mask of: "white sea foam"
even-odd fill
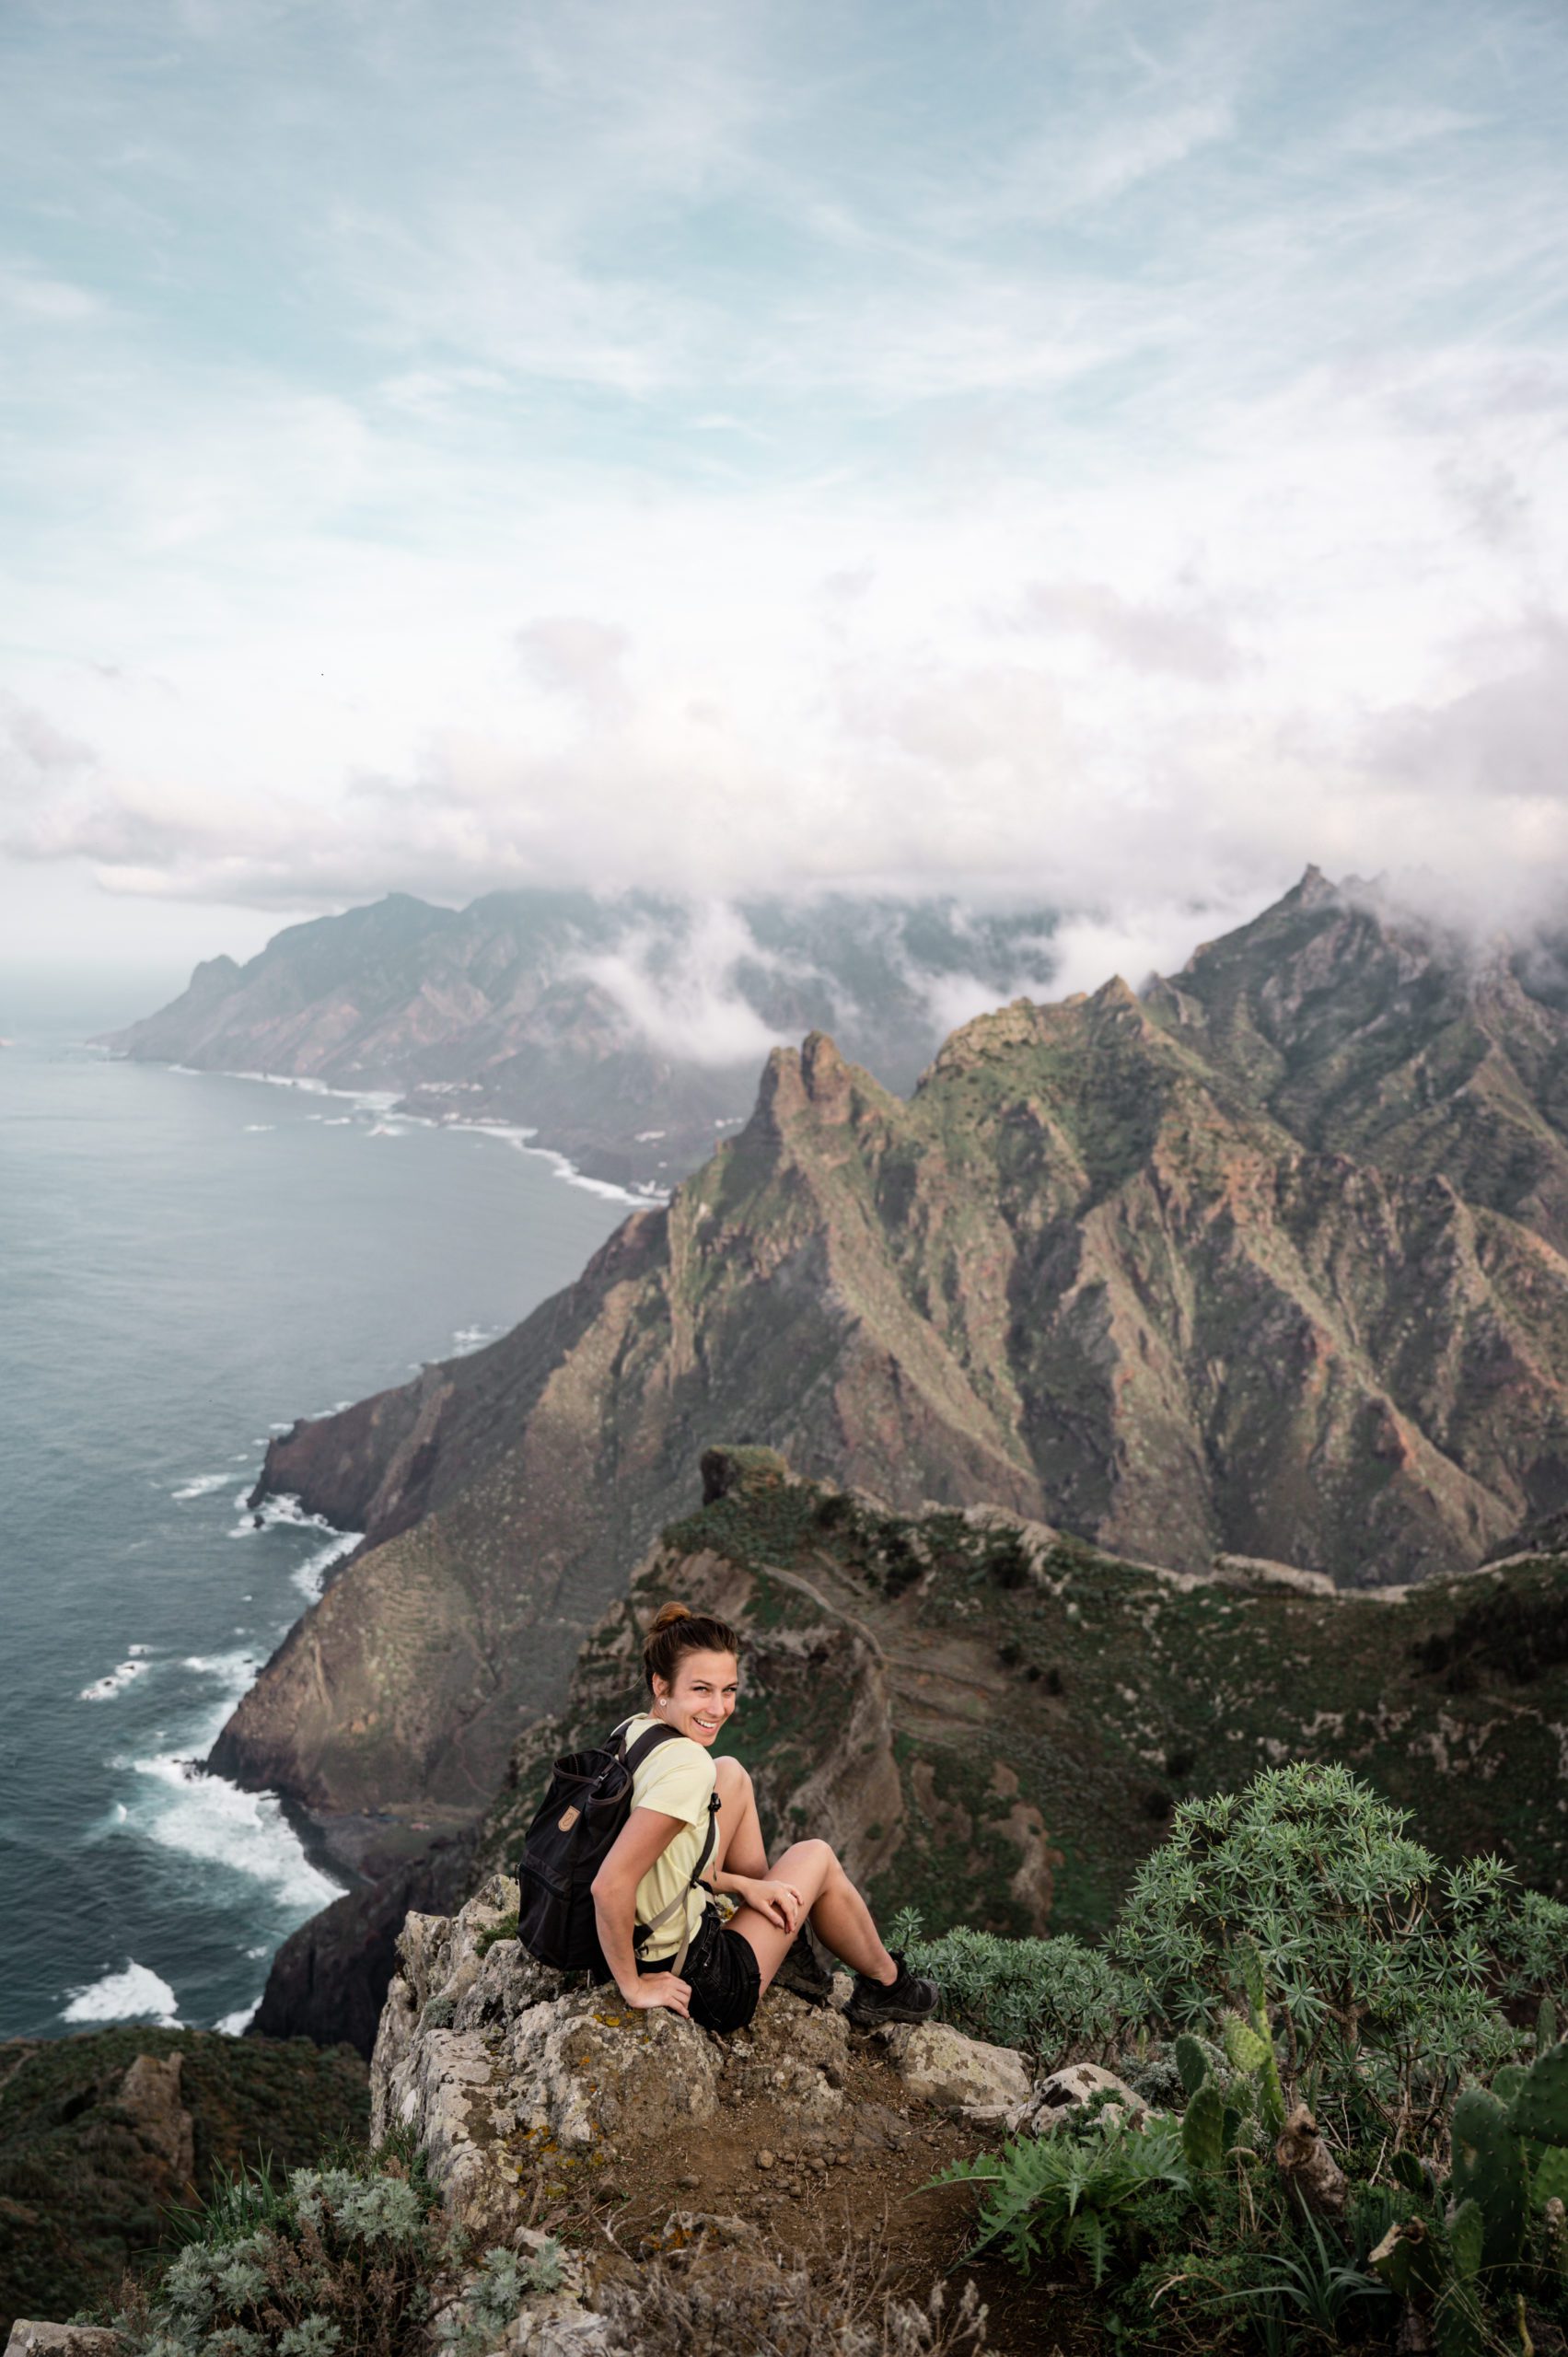
[[[259,2008],[259,1998],[248,2007],[242,2008],[225,2015],[214,2024],[215,2033],[238,2038],[248,2029]]]
[[[342,1887],[310,1864],[274,1795],[249,1794],[188,1759],[167,1753],[135,1760],[135,1771],[145,1782],[144,1796],[134,1814],[139,1831],[161,1847],[246,1875],[267,1887],[280,1903],[303,1912],[319,1910],[342,1894]]]
[[[120,1972],[106,1972],[98,1981],[70,1992],[62,2017],[71,2023],[101,2023],[150,2019],[164,2026],[176,2026],[178,2020],[176,1995],[170,1985],[154,1971],[132,1959]]]
[[[495,1339],[499,1329],[472,1326],[456,1329],[453,1338],[455,1351],[459,1354],[465,1354],[481,1349]]]
[[[235,1700],[246,1689],[257,1666],[257,1656],[250,1650],[237,1650],[228,1653],[186,1656],[180,1665],[183,1669],[196,1676],[221,1679],[226,1687],[232,1688]]]
[[[531,1132],[507,1137],[507,1142],[519,1151],[548,1162],[557,1178],[607,1200],[623,1202],[640,1206],[650,1199],[648,1194],[585,1175],[567,1157],[555,1150],[533,1145],[523,1141]],[[656,1199],[667,1200],[661,1190]]]
[[[275,1123],[247,1123],[242,1126],[242,1133],[250,1134],[272,1132],[275,1130]]]
[[[130,1685],[138,1677],[145,1673],[153,1665],[145,1657],[145,1648],[132,1648],[132,1656],[118,1665],[110,1672],[81,1689],[78,1699],[96,1701],[110,1699]]]
[[[359,1544],[365,1534],[353,1532],[336,1532],[330,1543],[310,1556],[291,1573],[292,1584],[312,1602],[319,1600],[325,1589],[327,1570]]]
[[[254,1072],[238,1072],[209,1075],[261,1083],[353,1103],[359,1116],[372,1116],[369,1136],[399,1136],[411,1124],[498,1136],[523,1152],[540,1155],[553,1165],[557,1178],[604,1199],[639,1206],[668,1201],[668,1191],[645,1181],[631,1189],[586,1175],[563,1154],[531,1144],[538,1128],[485,1119],[433,1122],[421,1116],[401,1113],[393,1125],[383,1118],[401,1103],[402,1092],[336,1089],[314,1078]],[[323,1126],[351,1126],[354,1114],[328,1119]],[[715,1122],[715,1129],[740,1126],[744,1116]]]
[[[242,1517],[228,1535],[233,1538],[247,1538],[262,1529],[283,1527],[297,1527],[333,1535],[334,1527],[322,1516],[307,1513],[296,1494],[282,1492],[268,1496],[255,1509],[249,1505],[250,1492],[241,1492],[236,1502]]]
[[[223,1488],[232,1477],[226,1472],[219,1472],[192,1478],[172,1491],[171,1495],[176,1502],[189,1502],[211,1494]]]

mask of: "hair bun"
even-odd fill
[[[689,1607],[682,1602],[672,1600],[664,1604],[649,1625],[649,1633],[654,1632],[669,1626],[679,1620],[691,1617]]]

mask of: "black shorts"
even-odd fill
[[[749,1942],[738,1932],[724,1923],[717,1909],[708,1906],[680,1967],[679,1976],[690,1983],[692,1992],[689,2017],[700,2026],[724,2036],[745,2027],[752,2020],[761,1998],[760,1961]],[[638,1959],[638,1972],[644,1976],[674,1968],[672,1956],[652,1961]]]

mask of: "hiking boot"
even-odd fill
[[[897,2023],[918,2023],[931,2018],[940,2003],[941,1989],[935,1980],[911,1972],[900,1953],[892,1954],[898,1971],[897,1980],[887,1986],[857,1973],[845,2017],[854,2026],[869,2029]]]
[[[810,2003],[822,2005],[830,2003],[832,1993],[832,1976],[817,1953],[807,1930],[803,1927],[786,1954],[775,1977],[774,1985],[787,1990]]]

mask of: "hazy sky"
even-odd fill
[[[1334,873],[1421,860],[1503,900],[1563,869],[1568,724],[1568,313],[1564,271],[1568,11],[1508,0],[9,0],[0,15],[0,953],[250,949],[285,916],[401,887],[452,899],[528,879],[726,893],[834,882],[1070,902],[1103,929],[1107,965],[1167,962],[1219,912],[1259,905],[1312,857]]]

